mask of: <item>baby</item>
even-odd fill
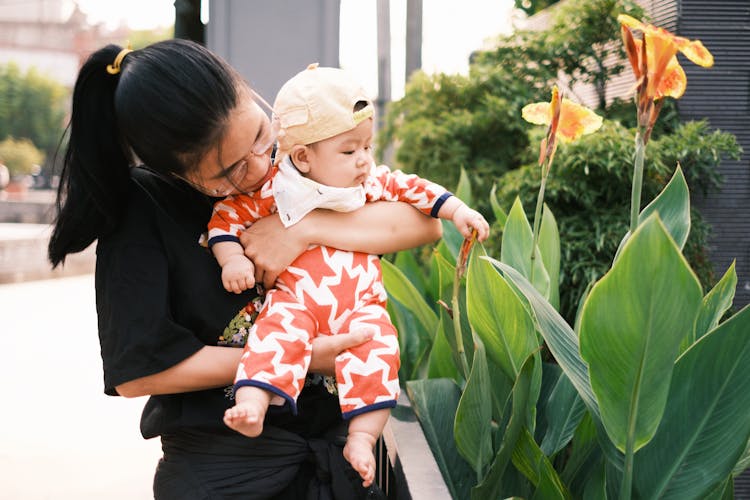
[[[343,456],[362,477],[364,486],[370,486],[375,476],[374,446],[399,395],[399,346],[396,331],[388,316],[379,260],[377,256],[314,245],[296,259],[279,277],[274,288],[268,292],[263,307],[249,333],[235,381],[235,406],[226,411],[224,421],[231,428],[250,437],[260,435],[268,406],[287,404],[296,413],[296,400],[302,388],[309,365],[312,339],[317,335],[329,335],[364,330],[372,336],[366,343],[343,352],[336,359],[336,384],[343,418],[351,420]],[[237,236],[257,219],[277,212],[285,226],[293,225],[315,208],[350,211],[377,200],[403,201],[432,216],[451,220],[466,238],[476,229],[480,242],[489,235],[489,225],[483,216],[435,183],[374,164],[372,154],[374,106],[361,86],[344,70],[311,65],[283,85],[272,108],[279,127],[278,151],[271,178],[254,193],[232,195],[217,203],[209,227],[209,244],[222,269],[222,282],[229,292],[254,286],[254,265],[246,256]]]

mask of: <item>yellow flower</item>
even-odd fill
[[[714,61],[711,53],[705,48],[700,40],[692,40],[674,35],[665,29],[641,22],[630,16],[622,14],[617,16],[622,28],[622,34],[627,55],[640,86],[645,81],[645,87],[638,92],[644,98],[653,100],[667,96],[677,98],[683,96],[687,83],[686,76],[676,57],[678,51],[682,53],[691,61],[703,67],[711,67]],[[640,30],[643,36],[640,40],[633,37],[632,30]],[[643,45],[645,40],[645,58]]]
[[[543,142],[539,163],[543,163],[545,158],[551,159],[556,148],[557,136],[563,142],[572,142],[584,135],[591,133],[599,129],[602,124],[602,117],[598,115],[588,108],[561,96],[556,85],[552,91],[552,97],[550,102],[539,102],[526,105],[522,110],[522,117],[530,123],[549,126],[546,138]]]

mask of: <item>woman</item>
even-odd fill
[[[227,324],[253,296],[254,291],[236,295],[224,292],[216,259],[199,243],[217,196],[256,189],[268,175],[275,135],[259,98],[227,63],[196,43],[172,39],[132,52],[110,45],[92,54],[81,69],[74,89],[70,134],[58,196],[58,214],[48,252],[54,267],[98,239],[96,278],[97,307],[106,394],[130,397],[150,395],[140,423],[144,438],[161,437],[164,453],[156,472],[153,489],[157,499],[252,498],[301,498],[313,489],[323,497],[332,490],[336,498],[356,498],[365,494],[351,468],[351,482],[338,470],[346,465],[341,456],[343,430],[337,399],[312,377],[297,403],[299,415],[269,414],[265,432],[253,440],[227,429],[222,422],[223,412],[233,404],[224,388],[231,384],[242,351],[217,344]],[[382,254],[431,242],[440,236],[440,225],[406,204],[381,202],[348,214],[322,211],[310,214],[299,224],[285,230],[276,216],[254,224],[242,237],[246,252],[256,266],[256,280],[270,286],[280,272],[311,244]],[[310,372],[332,373],[336,353],[366,340],[363,335],[353,334],[319,340],[314,346]]]

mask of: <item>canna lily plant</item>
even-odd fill
[[[750,305],[724,319],[733,302],[737,278],[733,265],[707,294],[682,254],[690,227],[689,190],[679,167],[663,191],[642,210],[634,194],[636,216],[608,271],[585,293],[574,325],[569,325],[556,310],[560,249],[555,216],[543,204],[545,180],[549,174],[558,141],[572,140],[599,127],[601,119],[562,98],[554,88],[551,103],[534,103],[523,109],[524,119],[549,127],[540,149],[542,178],[532,230],[518,198],[507,215],[490,199],[503,231],[500,259],[482,255],[482,249],[446,226],[446,236],[432,255],[430,280],[421,282],[419,266],[404,253],[382,265],[393,318],[402,333],[402,350],[425,360],[421,367],[407,367],[406,389],[454,498],[491,499],[500,498],[719,499],[732,498],[733,476],[750,464]],[[636,76],[637,125],[633,192],[639,195],[645,151],[663,97],[680,97],[687,86],[683,70],[675,68],[677,51],[707,67],[713,60],[700,41],[690,41],[626,16],[620,16],[626,48]],[[444,306],[434,310],[417,288],[426,290]],[[464,172],[456,194],[470,202]],[[431,349],[417,352],[413,334],[429,342]]]

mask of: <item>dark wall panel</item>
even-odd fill
[[[681,118],[685,120],[707,119],[712,127],[734,134],[745,152],[739,161],[724,161],[719,168],[724,180],[722,190],[698,201],[698,205],[712,226],[711,255],[717,273],[723,273],[735,258],[738,277],[738,287],[735,303],[737,307],[750,303],[750,0],[715,0],[709,3],[702,0],[681,0],[679,6],[678,34],[691,39],[700,39],[715,57],[715,66],[709,69],[700,68],[679,56],[688,77],[687,91],[678,104]]]

